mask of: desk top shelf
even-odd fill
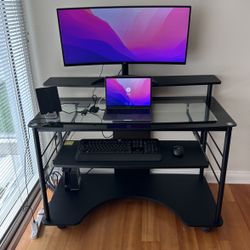
[[[152,76],[152,86],[155,87],[179,86],[205,85],[212,85],[221,84],[220,80],[217,76],[213,75],[179,75],[177,76]],[[104,78],[102,77],[52,77],[45,81],[43,86],[71,87],[104,87]]]
[[[171,131],[183,131],[208,130],[225,131],[227,127],[233,127],[237,125],[234,121],[214,98],[212,98],[210,107],[206,106],[206,97],[159,97],[157,98],[153,98],[152,115],[152,120],[149,122],[120,122],[106,121],[102,119],[104,111],[100,110],[97,114],[88,113],[87,115],[82,115],[80,112],[92,102],[90,98],[86,98],[76,99],[72,98],[68,99],[62,99],[64,112],[60,112],[60,120],[56,122],[48,122],[42,115],[37,114],[33,120],[29,123],[29,127],[36,128],[41,131],[107,131],[126,130]],[[105,102],[99,105],[103,109],[105,109]]]

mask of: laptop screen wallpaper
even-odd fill
[[[146,107],[151,105],[151,78],[106,78],[106,103],[108,107],[113,106],[119,106],[123,107],[130,106],[138,107],[142,106]]]

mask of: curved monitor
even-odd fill
[[[125,7],[105,7],[85,8],[63,9],[57,9],[58,18],[63,56],[65,66],[92,64],[140,63],[158,63],[185,64],[186,62],[188,39],[191,9],[191,6],[147,6],[136,7],[129,6]]]

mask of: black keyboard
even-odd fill
[[[80,140],[77,150],[76,157],[75,157],[77,161],[91,161],[95,162],[106,161],[160,161],[162,157],[160,152],[159,141],[156,139],[89,139],[85,140]]]

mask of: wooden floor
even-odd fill
[[[203,250],[210,249],[217,249],[250,250],[250,185],[227,185],[226,188],[223,209],[223,213],[224,225],[220,228],[214,230],[208,233],[204,232],[199,229],[190,228],[184,225],[180,219],[169,209],[158,204],[143,200],[125,200],[109,202],[97,208],[83,221],[81,225],[61,230],[56,227],[43,227],[40,238],[33,240],[30,239],[30,225],[29,225],[19,243],[16,249],[43,249],[60,250],[67,249],[72,250],[76,249],[91,250],[169,250],[179,249],[182,250],[188,249],[192,250],[199,249]],[[212,186],[213,191],[216,186]]]

